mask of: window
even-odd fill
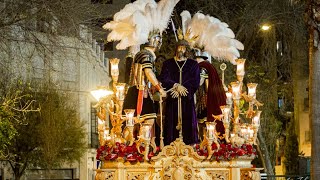
[[[278,100],[278,108],[282,109],[281,108],[283,107],[284,103],[284,99],[280,98]]]
[[[108,66],[109,59],[105,57],[104,56],[103,62],[105,67],[109,67]]]
[[[95,108],[94,107],[95,103],[91,103],[91,142],[90,140],[91,144],[91,147],[93,148],[97,148],[99,147],[99,143],[98,126],[98,118],[96,114],[97,112]]]

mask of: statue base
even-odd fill
[[[217,179],[230,180],[251,179],[256,180],[260,179],[260,172],[261,168],[252,168],[251,162],[254,158],[254,156],[248,157],[243,156],[227,161],[208,161],[205,156],[200,156],[195,152],[193,147],[185,144],[179,139],[164,147],[160,153],[156,156],[151,158],[151,160],[147,162],[139,162],[132,164],[129,162],[125,162],[119,158],[115,161],[106,161],[102,162],[101,169],[96,169],[96,180],[138,180],[142,179],[155,180],[162,179],[167,180],[197,180],[202,180]]]

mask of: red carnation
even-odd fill
[[[226,145],[226,148],[229,150],[227,151],[232,151],[233,149],[232,145],[229,143]]]
[[[218,148],[216,144],[214,143],[212,143],[212,150],[216,150]]]
[[[245,155],[245,151],[243,149],[239,149],[237,152],[237,155],[241,156]]]

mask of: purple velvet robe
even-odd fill
[[[194,60],[188,59],[183,67],[182,72],[182,84],[188,91],[188,95],[181,98],[182,104],[182,123],[183,141],[187,144],[194,144],[199,142],[197,128],[197,121],[195,107],[194,98],[194,94],[199,87],[200,79],[200,72],[198,63]],[[178,98],[172,98],[169,91],[166,100],[165,114],[164,125],[164,141],[165,145],[169,144],[179,137],[179,132],[176,128],[178,121]],[[165,89],[168,90],[173,87],[174,83],[179,83],[179,69],[174,59],[169,59],[163,63],[161,74],[159,79]],[[181,68],[184,61],[178,63]]]

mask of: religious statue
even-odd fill
[[[153,94],[152,89],[156,89],[160,94],[160,96],[165,97],[166,93],[160,84],[156,77],[154,70],[154,63],[156,58],[155,51],[160,49],[162,42],[162,38],[160,34],[152,34],[149,41],[146,45],[144,49],[140,51],[135,55],[131,75],[133,77],[133,85],[129,88],[126,96],[124,102],[123,109],[136,109],[135,113],[138,119],[140,118],[145,119],[145,122],[149,122],[151,124],[155,124],[152,136],[157,136],[157,144],[159,144],[160,131],[160,127],[154,123],[157,116],[157,111],[155,102],[153,98]]]
[[[166,93],[161,86],[155,75],[154,71],[154,63],[156,56],[154,52],[160,48],[162,43],[162,37],[158,34],[153,34],[150,38],[149,43],[146,44],[145,48],[137,53],[134,58],[133,70],[130,75],[134,77],[133,82],[133,86],[130,87],[125,98],[124,103],[123,109],[136,109],[136,115],[138,116],[147,115],[156,118],[156,112],[154,108],[153,102],[152,95],[150,91],[151,86],[154,86],[156,90],[160,92],[161,96],[165,97]]]
[[[203,130],[202,130],[205,125],[205,121],[210,122],[216,121],[216,130],[221,138],[224,133],[224,128],[223,124],[219,119],[215,119],[214,116],[218,116],[218,115],[222,114],[220,106],[226,105],[226,96],[225,92],[223,88],[222,82],[217,71],[210,61],[211,57],[207,52],[204,52],[199,49],[194,49],[197,62],[199,63],[201,80],[200,81],[200,86],[197,92],[197,103],[196,101],[197,116],[199,120],[199,130],[200,138],[202,138]]]
[[[166,98],[165,117],[164,124],[164,137],[165,145],[167,145],[174,141],[177,138],[181,138],[187,144],[193,144],[198,143],[197,120],[196,116],[194,98],[194,94],[199,86],[200,78],[199,65],[195,60],[187,58],[187,54],[189,50],[188,42],[182,40],[177,45],[175,57],[164,62],[162,68],[161,73],[159,79],[161,82],[163,87],[168,91],[170,91],[170,95]]]

